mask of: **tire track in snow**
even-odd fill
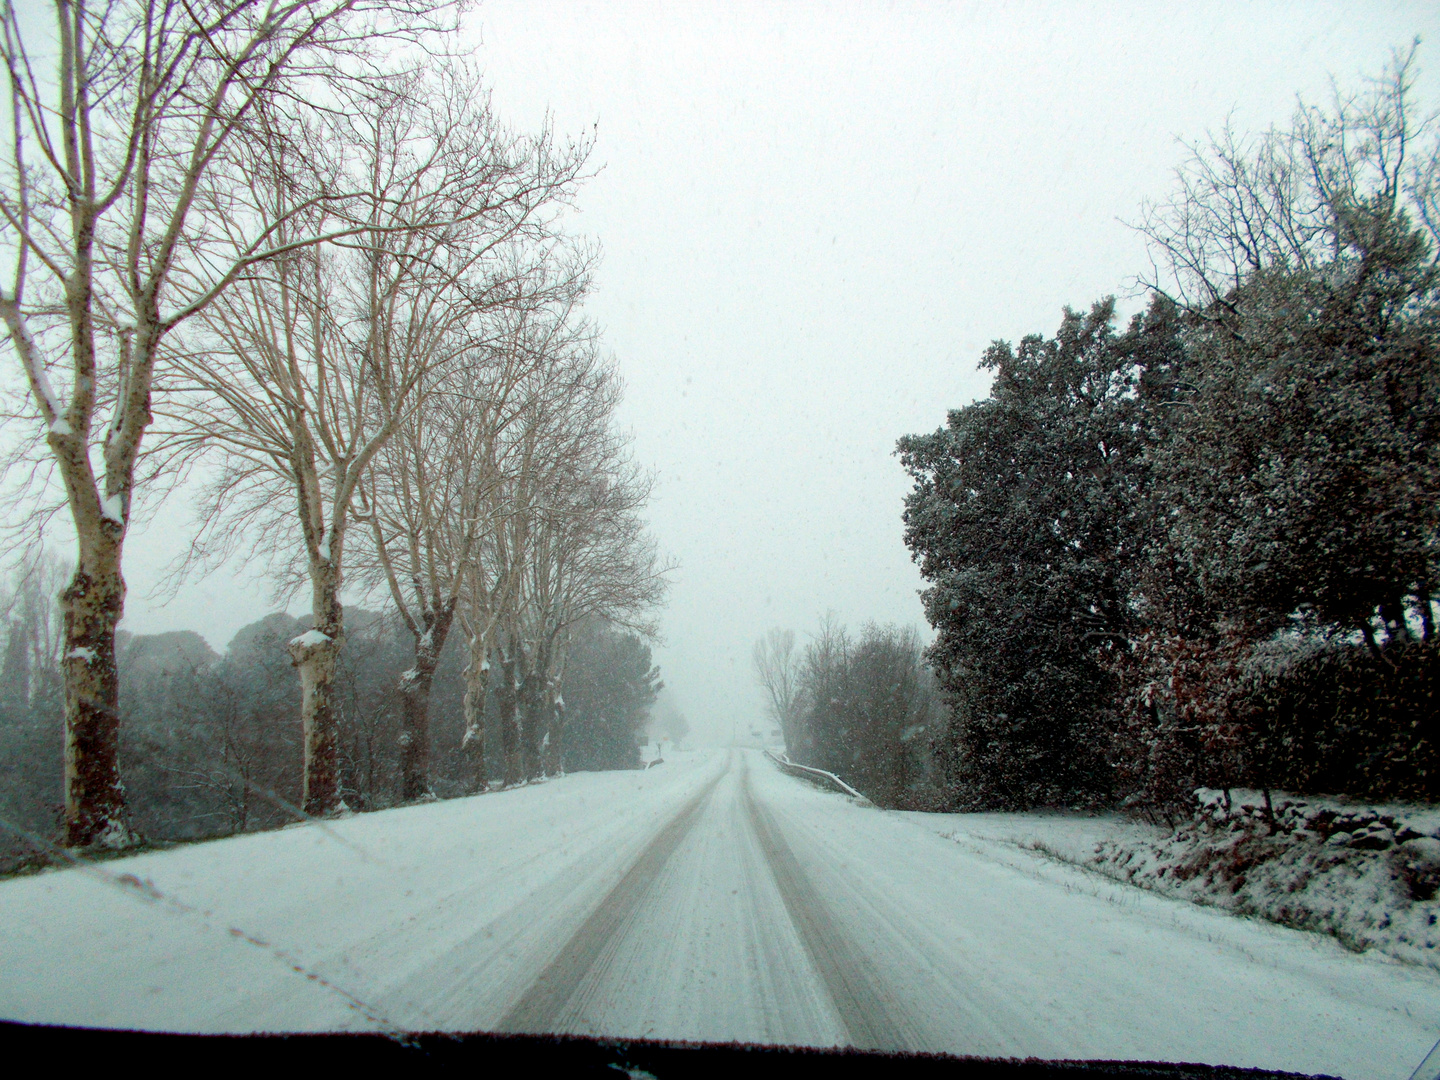
[[[496,1027],[499,1032],[550,1033],[558,1029],[562,1014],[610,943],[632,919],[674,851],[679,847],[699,817],[701,809],[732,766],[730,757],[724,768],[669,821],[566,944]]]
[[[823,980],[837,1012],[856,1048],[892,1051],[919,1049],[919,1040],[891,1003],[882,994],[882,984],[874,967],[854,949],[845,933],[834,920],[767,810],[756,801],[751,789],[747,762],[742,777],[742,797],[751,826],[766,857],[789,916]]]

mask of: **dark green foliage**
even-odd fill
[[[1433,689],[1440,678],[1433,599],[1440,545],[1440,292],[1435,226],[1440,223],[1440,144],[1413,121],[1411,56],[1401,57],[1365,96],[1338,99],[1330,112],[1302,107],[1293,126],[1244,143],[1225,131],[1180,170],[1176,201],[1150,210],[1144,227],[1175,288],[1116,336],[1108,301],[1083,316],[1067,311],[1056,338],[993,345],[982,362],[997,373],[990,399],[951,413],[944,430],[900,441],[902,460],[916,482],[906,508],[907,541],[929,582],[925,607],[939,635],[930,655],[953,706],[947,745],[936,748],[958,805],[1116,802],[1166,816],[1197,784],[1275,786],[1377,797],[1440,798]]]
[[[309,620],[276,613],[240,630],[223,656],[215,657],[195,634],[128,638],[120,656],[125,708],[123,732],[127,786],[139,823],[153,839],[192,838],[273,827],[294,820],[301,784],[301,746],[298,719],[299,686],[285,644],[308,627]],[[347,637],[335,685],[341,710],[341,771],[343,800],[352,810],[369,811],[396,805],[399,801],[400,704],[395,693],[400,674],[414,662],[409,634],[393,619],[360,608],[346,611]],[[442,654],[431,702],[435,792],[443,796],[462,795],[464,764],[459,755],[463,650],[453,641]]]
[[[308,627],[308,620],[275,613],[239,631],[223,656],[216,656],[198,635],[189,632],[125,638],[119,651],[124,709],[121,744],[129,794],[138,825],[153,839],[193,839],[274,827],[295,820],[301,785],[301,745],[298,718],[299,688],[285,643]],[[353,809],[377,809],[395,802],[397,721],[393,692],[394,679],[406,662],[403,641],[391,622],[361,609],[346,612],[350,627],[338,682],[341,691],[344,798]]]
[[[1440,357],[1436,354],[1435,277],[1423,239],[1394,218],[1385,228],[1410,236],[1321,272],[1257,275],[1232,299],[1223,319],[1195,322],[1185,336],[1193,389],[1181,399],[1172,436],[1154,457],[1173,518],[1170,535],[1205,593],[1225,599],[1222,606],[1261,635],[1291,624],[1297,612],[1309,625],[1368,632],[1378,608],[1385,626],[1398,635],[1406,600],[1430,588],[1432,546],[1440,516]]]
[[[1257,733],[1257,763],[1270,786],[1300,792],[1329,792],[1382,800],[1435,800],[1440,790],[1440,647],[1433,641],[1390,646],[1380,655],[1332,641],[1308,650],[1258,659],[1247,674],[1244,691]]]
[[[664,684],[659,680],[659,669],[651,663],[651,650],[638,636],[594,620],[577,628],[570,650],[562,685],[565,713],[563,764],[567,771],[639,768],[641,761],[639,736],[649,722],[650,710]]]
[[[56,558],[41,557],[20,571],[5,606],[3,664],[0,668],[0,817],[11,827],[0,832],[0,871],[35,855],[34,847],[15,833],[16,828],[47,840],[56,834],[62,816],[63,748],[63,684],[59,672],[64,640],[55,599],[71,570]]]
[[[928,617],[939,635],[929,654],[945,690],[966,705],[956,716],[960,746],[950,780],[957,800],[1008,807],[1105,800],[1111,791],[1104,726],[1117,692],[1113,656],[1135,630],[1135,614],[1127,602],[1128,579],[1151,528],[1145,517],[1149,469],[1144,457],[1155,433],[1150,399],[1165,388],[1151,372],[1167,373],[1176,360],[1173,321],[1162,304],[1120,336],[1113,334],[1113,302],[1103,301],[1084,316],[1068,310],[1055,339],[1025,338],[1017,352],[1003,342],[989,348],[982,363],[996,372],[992,398],[950,413],[946,429],[900,440],[901,459],[917,485],[905,504],[906,539],[931,586],[923,596]]]
[[[1383,380],[1334,362],[1286,368],[1283,404],[1273,356],[1234,337],[1218,344],[1216,327],[1158,301],[1122,335],[1111,334],[1108,302],[1083,317],[1068,311],[1056,339],[993,346],[984,360],[998,372],[992,399],[952,413],[945,430],[901,441],[902,458],[917,483],[906,507],[907,539],[929,581],[925,609],[938,634],[929,656],[952,703],[950,746],[941,752],[954,805],[1018,808],[1032,805],[1121,803],[1164,815],[1198,784],[1271,786],[1377,797],[1439,798],[1433,687],[1440,673],[1429,606],[1437,483],[1423,405],[1395,412],[1376,388]],[[1410,344],[1404,353],[1427,371],[1396,374],[1415,384],[1433,376],[1435,350]]]

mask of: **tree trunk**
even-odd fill
[[[1406,608],[1401,597],[1392,597],[1380,606],[1380,611],[1387,635],[1387,644],[1400,645],[1407,644],[1411,637],[1408,624]]]
[[[563,698],[557,688],[546,695],[549,715],[549,722],[542,764],[546,775],[554,776],[560,775],[563,770],[563,739],[566,716]]]
[[[465,726],[461,749],[467,761],[471,791],[484,793],[488,788],[484,715],[490,672],[488,651],[482,639],[475,637],[470,641],[470,660],[465,671],[466,686],[463,703]]]
[[[520,690],[520,728],[522,751],[523,772],[526,780],[538,779],[541,774],[541,739],[547,726],[544,715],[546,699],[543,676],[533,673],[526,676]]]
[[[504,784],[508,786],[520,782],[522,775],[517,718],[518,695],[515,680],[516,663],[514,659],[502,656],[500,682],[496,689],[498,721],[501,745],[504,761]]]
[[[401,675],[399,687],[403,710],[400,740],[402,773],[402,801],[411,801],[433,795],[429,786],[430,741],[428,712],[434,673],[452,623],[454,607],[453,603],[428,616],[424,633],[415,636],[415,665]]]
[[[1361,624],[1361,629],[1363,637],[1371,654],[1378,659],[1382,659],[1382,653],[1376,641],[1373,629],[1369,621],[1367,620]]]
[[[428,781],[430,750],[428,715],[430,694],[434,671],[433,662],[422,667],[417,646],[417,664],[401,675],[399,687],[402,706],[402,723],[399,738],[401,765],[401,800],[408,803],[432,795]]]
[[[65,751],[65,844],[69,847],[123,848],[138,840],[129,824],[118,760],[119,711],[114,631],[123,611],[125,585],[121,571],[121,539],[107,529],[98,542],[82,545],[80,564],[60,598],[64,615]]]
[[[338,656],[344,641],[343,616],[338,597],[338,571],[330,561],[315,561],[311,566],[314,629],[298,636],[289,643],[289,652],[301,678],[304,751],[302,808],[306,814],[317,816],[332,814],[345,808],[341,796],[339,741],[339,710],[333,698],[333,686]]]

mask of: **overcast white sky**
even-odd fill
[[[1184,139],[1225,123],[1252,130],[1288,120],[1297,93],[1323,98],[1330,73],[1352,86],[1419,33],[1422,68],[1440,71],[1440,6],[1432,3],[1268,4],[667,4],[486,2],[469,15],[469,32],[491,80],[500,115],[532,128],[549,112],[561,133],[595,128],[598,175],[582,193],[578,224],[605,252],[592,305],[629,386],[622,420],[634,432],[638,457],[660,474],[651,520],[662,547],[680,563],[656,660],[696,732],[725,736],[760,710],[749,667],[750,643],[772,625],[806,631],[827,608],[854,626],[868,619],[921,624],[920,579],[902,543],[901,504],[908,484],[892,452],[898,436],[941,426],[946,410],[985,396],[989,380],[975,365],[990,340],[1055,330],[1062,307],[1125,291],[1145,263],[1144,245],[1126,226],[1143,199],[1164,197]],[[239,570],[194,583],[164,605],[145,595],[185,537],[173,514],[127,542],[128,630],[198,629],[220,649],[239,627],[269,610],[266,587]],[[1436,77],[1422,74],[1423,100],[1440,104]]]

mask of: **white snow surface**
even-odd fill
[[[117,493],[103,496],[100,501],[102,516],[113,522],[124,524],[123,502],[123,493]]]
[[[861,1045],[982,1055],[1180,1060],[1404,1080],[1440,1035],[1440,977],[1434,970],[1344,949],[1334,940],[1155,895],[984,836],[984,821],[962,828],[952,819],[999,815],[908,815],[877,810],[786,776],[756,751],[678,751],[648,771],[579,774],[511,790],[192,846],[0,882],[0,1016],[23,1021],[193,1031],[370,1029],[549,1030],[631,1037]]]
[[[1365,804],[1342,798],[1272,794],[1275,828],[1271,828],[1261,792],[1235,788],[1228,794],[1203,788],[1196,791],[1197,813],[1174,828],[1160,828],[1117,814],[1058,812],[907,815],[945,836],[1001,841],[1153,891],[1291,926],[1330,934],[1355,951],[1378,949],[1404,961],[1440,969],[1440,810],[1415,804]]]
[[[316,629],[311,629],[292,639],[289,644],[294,646],[309,647],[321,645],[332,640],[329,636]]]

